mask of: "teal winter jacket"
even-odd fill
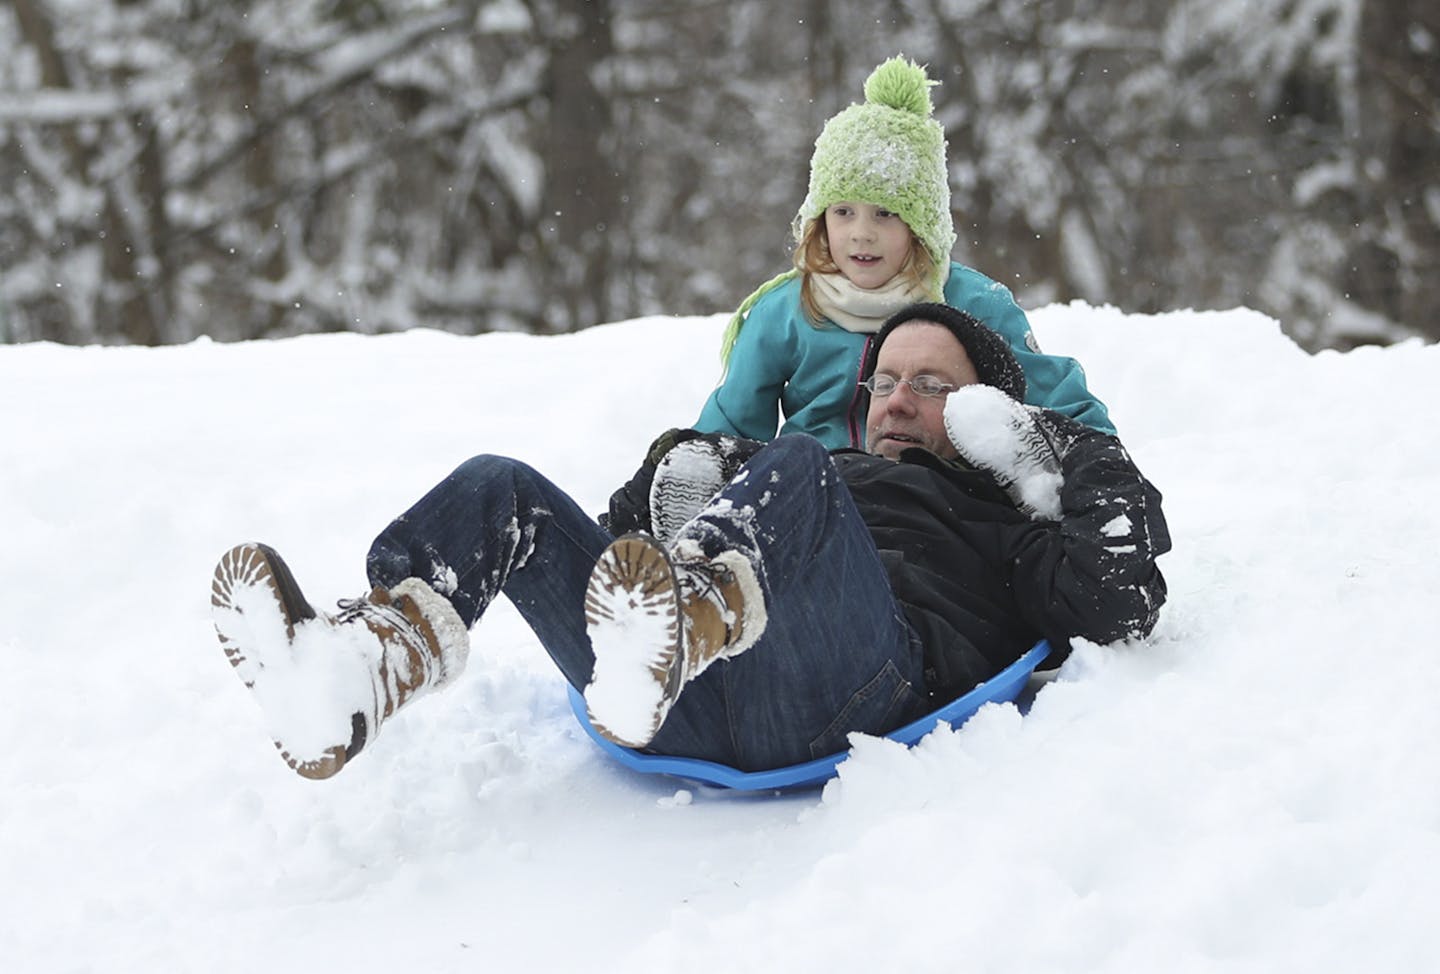
[[[768,442],[778,434],[801,432],[817,437],[828,449],[863,448],[865,416],[859,414],[860,395],[859,372],[874,334],[853,333],[827,322],[817,327],[805,317],[800,300],[801,279],[796,276],[763,295],[752,307],[740,331],[721,383],[706,402],[694,427],[705,433],[724,433]],[[1115,433],[1105,406],[1089,392],[1081,365],[1071,358],[1040,353],[1027,319],[1007,287],[972,269],[954,262],[944,292],[944,303],[970,314],[1008,340],[1026,376],[1027,402],[1057,411],[1104,433]]]

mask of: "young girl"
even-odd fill
[[[1088,390],[1081,366],[1072,359],[1041,354],[1024,313],[1005,286],[949,258],[954,241],[943,129],[931,116],[930,82],[923,68],[898,56],[879,65],[864,84],[865,103],[848,107],[828,121],[815,144],[807,196],[795,219],[795,268],[764,284],[740,305],[725,334],[721,354],[726,371],[695,424],[697,429],[769,441],[777,435],[777,404],[785,419],[779,433],[808,432],[830,448],[863,447],[864,417],[858,374],[874,334],[890,314],[915,301],[940,301],[969,313],[1008,340],[1025,372],[1030,403],[1053,409],[1107,433],[1113,433],[1106,408]]]

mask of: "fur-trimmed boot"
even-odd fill
[[[616,540],[600,556],[590,578],[585,601],[587,628],[596,659],[591,683],[584,692],[592,724],[606,738],[627,747],[644,747],[654,738],[685,686],[714,662],[735,657],[755,644],[766,627],[766,609],[754,568],[742,554],[730,550],[709,558],[686,542],[670,551],[648,534],[630,534]]]
[[[232,549],[219,560],[212,584],[212,618],[225,655],[260,703],[277,748],[288,765],[303,777],[320,780],[336,774],[376,736],[383,721],[409,701],[454,679],[463,669],[468,653],[468,630],[450,603],[420,579],[408,578],[389,590],[377,588],[367,597],[341,601],[335,615],[319,613],[308,603],[285,562],[270,546],[248,542]]]
[[[656,466],[649,494],[650,521],[653,535],[664,544],[672,544],[681,528],[706,506],[719,491],[726,486],[761,445],[753,441],[713,434],[684,441],[667,452]]]

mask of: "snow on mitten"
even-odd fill
[[[1062,477],[1060,460],[1044,428],[1042,410],[1019,402],[994,387],[970,384],[948,395],[944,411],[944,422],[948,437],[961,456],[973,466],[991,473],[1020,511],[1033,519],[1058,520],[1061,514],[1060,493]]]

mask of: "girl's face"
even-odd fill
[[[863,289],[874,289],[889,283],[903,268],[910,254],[912,234],[907,224],[895,213],[871,204],[847,201],[833,204],[826,209],[824,217],[831,258],[845,277],[856,286]]]

